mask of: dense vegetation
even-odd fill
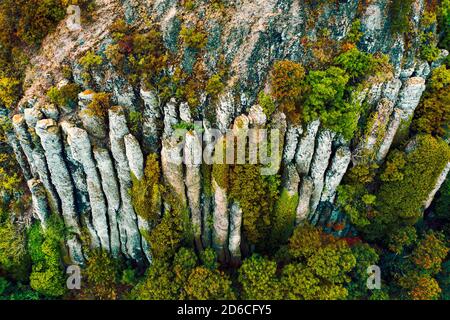
[[[335,231],[342,231],[342,225],[315,227],[307,223],[295,226],[298,194],[292,195],[282,187],[280,176],[262,176],[257,165],[218,165],[202,167],[202,186],[207,197],[212,196],[211,177],[226,191],[230,202],[238,202],[243,213],[242,230],[242,258],[232,263],[207,245],[196,245],[188,210],[163,182],[159,156],[152,153],[146,157],[144,175],[140,180],[134,176],[129,190],[135,212],[151,226],[150,230],[140,230],[151,247],[152,265],[138,265],[123,258],[115,259],[106,252],[85,247],[88,260],[83,269],[82,290],[67,290],[65,268],[70,263],[64,243],[71,236],[59,217],[52,214],[46,229],[29,216],[30,196],[10,147],[6,142],[12,126],[2,115],[0,135],[0,299],[300,299],[450,299],[450,212],[450,182],[448,177],[431,207],[424,212],[424,205],[439,175],[450,159],[448,127],[450,108],[450,65],[448,60],[432,71],[427,88],[415,113],[407,141],[397,141],[383,164],[369,158],[350,168],[337,192],[336,209],[344,215],[350,230],[343,238]],[[349,143],[363,131],[371,107],[358,101],[358,95],[376,81],[390,79],[392,69],[386,55],[365,53],[358,45],[363,34],[360,20],[355,20],[345,40],[327,46],[327,31],[320,31],[316,44],[305,44],[314,54],[314,62],[303,65],[296,61],[280,59],[271,64],[267,86],[252,93],[269,120],[278,111],[285,112],[289,122],[304,127],[319,118],[322,126],[333,131]],[[230,79],[226,65],[221,56],[213,72],[207,72],[201,54],[211,45],[207,29],[201,24],[182,21],[174,50],[167,47],[159,26],[151,22],[137,30],[119,18],[111,28],[112,41],[103,52],[88,51],[77,61],[82,70],[83,87],[96,89],[95,75],[108,63],[136,89],[155,90],[162,104],[172,97],[188,103],[195,118],[204,106],[203,98],[215,103]],[[23,80],[29,57],[64,16],[67,3],[79,3],[89,12],[92,1],[44,0],[3,0],[0,4],[0,105],[2,110],[14,110],[23,92]],[[450,0],[443,0],[436,9],[430,0],[420,27],[420,57],[430,63],[439,59],[440,48],[450,49]],[[70,74],[65,85],[51,87],[46,93],[47,100],[59,108],[75,108],[81,87],[75,84]],[[390,31],[396,36],[409,34],[412,1],[390,0]],[[112,102],[110,92],[84,91],[94,95],[84,112],[89,115],[105,119]],[[381,290],[369,290],[366,285],[368,266],[377,265],[383,270]],[[127,112],[132,132],[138,132],[142,116],[139,110]],[[186,12],[192,12],[199,4],[195,1],[180,1]],[[223,1],[209,1],[208,10],[225,10]],[[182,122],[178,127],[190,130],[196,129],[193,125]],[[312,1],[316,7],[326,1]]]

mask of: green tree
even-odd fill
[[[156,154],[151,154],[147,156],[146,165],[144,172],[144,177],[139,181],[133,174],[132,179],[133,184],[132,186],[131,193],[133,205],[136,213],[144,219],[151,222],[156,222],[159,216],[161,207],[161,186],[159,182],[160,170],[158,159]]]
[[[251,257],[245,260],[239,270],[238,280],[242,287],[242,298],[248,300],[270,300],[281,299],[280,284],[278,277],[276,276],[277,268],[276,262],[270,260],[255,254]]]
[[[224,273],[217,270],[213,270],[203,267],[195,267],[190,274],[184,287],[184,291],[186,292],[186,298],[190,300],[231,300],[236,298],[235,294],[233,291],[232,284],[228,277]]]
[[[118,264],[107,252],[98,249],[92,251],[88,254],[87,265],[84,271],[85,277],[86,278],[85,291],[86,296],[91,299],[106,300],[114,300],[118,297],[117,292]]]
[[[42,231],[39,224],[35,224],[30,231],[29,236],[28,248],[32,261],[32,272],[30,276],[30,286],[39,293],[51,297],[61,297],[66,291],[65,281],[61,259],[61,242],[64,238],[62,221],[53,216],[51,222],[49,223],[45,232]]]
[[[450,159],[450,147],[443,141],[428,135],[418,135],[415,140],[415,145],[412,151],[405,155],[406,164],[399,172],[404,178],[397,181],[390,181],[382,184],[377,195],[377,200],[378,208],[383,213],[374,218],[374,223],[386,226],[396,224],[400,221],[406,222],[413,225],[421,215],[423,210],[424,203],[435,184],[438,177]]]

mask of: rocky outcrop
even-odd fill
[[[165,104],[163,109],[164,113],[164,137],[169,138],[167,137],[171,137],[173,132],[174,132],[174,126],[179,123],[177,112],[177,104],[176,100],[172,98],[169,102]]]
[[[186,133],[184,151],[184,161],[186,168],[186,176],[185,181],[188,203],[190,209],[191,221],[194,232],[194,236],[198,243],[200,243],[202,227],[202,217],[200,204],[201,196],[201,179],[200,166],[202,162],[202,143],[196,131],[190,131]]]
[[[78,263],[84,262],[80,234],[88,230],[91,240],[83,244],[110,250],[114,257],[124,256],[139,262],[152,259],[150,249],[143,235],[153,229],[147,221],[135,213],[130,193],[134,177],[143,180],[146,155],[160,155],[163,189],[173,191],[182,207],[189,210],[197,248],[213,245],[222,259],[238,259],[246,244],[241,236],[242,208],[211,176],[211,163],[201,153],[213,153],[216,142],[227,137],[250,140],[244,151],[238,150],[238,163],[244,163],[248,158],[256,164],[260,150],[267,151],[268,161],[262,174],[281,174],[281,188],[299,199],[295,214],[297,224],[308,221],[324,225],[346,222],[345,215],[335,207],[336,191],[348,169],[350,159],[357,165],[375,160],[381,165],[392,147],[396,147],[408,131],[410,121],[425,89],[425,81],[448,53],[443,51],[437,61],[430,64],[417,57],[420,17],[424,9],[424,1],[418,0],[413,3],[410,38],[407,44],[402,36],[391,34],[387,0],[373,1],[363,7],[356,1],[310,3],[298,1],[226,1],[225,10],[211,16],[206,1],[188,13],[174,0],[165,0],[152,2],[101,0],[94,21],[78,33],[66,33],[58,29],[45,40],[43,48],[33,60],[34,67],[28,71],[24,97],[14,112],[12,129],[5,132],[30,188],[35,215],[44,223],[49,210],[62,214],[67,227],[75,232],[66,239],[70,255]],[[271,92],[270,69],[275,61],[285,59],[297,61],[306,66],[317,61],[317,55],[332,56],[326,49],[343,44],[356,16],[361,17],[362,38],[357,48],[370,53],[383,53],[389,56],[393,70],[370,78],[356,94],[353,103],[363,106],[369,112],[361,114],[358,131],[351,142],[322,127],[319,120],[295,125],[280,110],[269,114],[258,96],[259,91]],[[149,18],[160,27],[164,42],[170,51],[180,53],[180,68],[188,73],[196,59],[203,70],[194,69],[190,81],[220,73],[223,87],[220,93],[198,92],[199,106],[191,106],[180,89],[192,90],[183,80],[167,89],[162,82],[153,87],[128,80],[105,56],[105,48],[113,41],[108,29],[117,16],[123,13],[133,30],[148,30],[145,22]],[[65,60],[71,63],[74,81],[86,90],[78,94],[78,105],[60,106],[49,104],[45,94],[51,85],[59,88],[68,83],[60,67]],[[195,53],[189,48],[178,46],[180,20],[187,18],[195,25],[200,12],[208,41],[206,49]],[[121,106],[111,108],[105,116],[94,115],[88,106],[95,94],[93,90],[111,94],[111,101]],[[92,83],[83,82],[83,68],[78,61],[89,50],[102,57],[102,64],[90,71]],[[428,207],[448,173],[448,167],[442,173],[424,206]],[[275,144],[270,129],[278,129],[279,149],[268,151]],[[267,129],[267,136],[256,134],[248,138],[249,129]],[[126,121],[142,111],[130,132]],[[175,65],[163,73],[176,82]],[[175,90],[174,97],[160,95]],[[327,47],[318,47],[326,39]],[[222,78],[223,65],[228,69]]]
[[[320,122],[317,120],[309,124],[299,142],[295,157],[296,166],[298,171],[301,176],[307,175],[309,172],[311,161],[314,153],[315,139],[317,133],[320,125]]]
[[[396,107],[401,110],[402,109],[400,126],[397,132],[397,140],[405,137],[407,131],[413,115],[415,110],[419,104],[422,94],[426,88],[425,83],[425,79],[421,77],[412,77],[404,83],[402,88],[400,92]]]
[[[183,145],[180,145],[176,139],[177,138],[171,138],[162,140],[161,161],[161,165],[163,176],[167,186],[168,186],[174,191],[182,205],[186,205],[186,190],[184,181],[183,166],[183,154],[182,156]]]
[[[33,176],[37,176],[37,174],[35,166],[32,155],[32,148],[33,150],[31,139],[27,130],[27,126],[24,118],[22,114],[17,114],[13,116],[12,121],[13,127],[20,145],[25,155],[27,160]]]
[[[220,259],[224,259],[226,254],[225,250],[227,245],[229,224],[228,200],[226,191],[218,185],[214,178],[212,180],[212,186],[214,194],[213,226],[212,244],[213,248],[217,251]]]
[[[115,161],[115,166],[119,182],[121,205],[119,209],[119,216],[118,223],[120,230],[121,243],[126,245],[121,249],[124,254],[138,261],[142,261],[141,235],[138,228],[137,218],[132,205],[130,193],[131,183],[130,169],[126,154],[124,138],[129,132],[124,111],[122,107],[114,107],[109,110],[109,125],[110,129],[109,133],[112,155]]]
[[[130,172],[136,179],[141,180],[144,176],[144,157],[140,147],[139,143],[133,135],[129,134],[124,137],[125,148],[129,166],[130,168]],[[138,224],[139,231],[150,232],[150,226],[147,220],[138,215],[137,214]],[[149,245],[146,240],[144,236],[142,236],[141,239],[143,249],[148,261],[152,261],[151,250]]]
[[[92,150],[88,135],[85,130],[75,127],[67,128],[68,142],[71,148],[74,159],[81,163],[84,169],[86,176],[86,181],[92,217],[92,222],[101,245],[101,248],[107,251],[110,251],[109,231],[107,220],[107,207],[95,161],[93,157]]]
[[[319,133],[317,141],[317,145],[311,165],[310,174],[314,187],[313,191],[311,195],[310,206],[310,218],[314,224],[317,220],[317,215],[314,215],[318,206],[322,192],[324,184],[324,178],[325,172],[328,166],[329,160],[331,156],[332,150],[332,145],[333,139],[335,134],[328,130],[324,130]]]
[[[120,196],[119,187],[114,168],[114,165],[109,152],[107,149],[98,148],[94,148],[93,153],[94,153],[94,157],[97,163],[97,167],[101,178],[102,186],[107,202],[109,227],[111,252],[114,257],[118,257],[122,246],[126,251],[126,242],[121,243],[121,238],[119,233],[118,222],[121,219],[117,216],[120,214]]]
[[[229,128],[232,123],[235,113],[234,100],[233,96],[231,92],[223,92],[220,96],[216,105],[216,121],[218,129],[223,133]]]
[[[239,260],[241,256],[240,246],[241,242],[241,236],[242,216],[243,212],[238,203],[233,202],[230,207],[229,213],[230,217],[230,224],[229,241],[228,248],[232,259]]]
[[[296,154],[296,151],[300,136],[302,135],[303,131],[302,127],[299,125],[295,125],[288,123],[285,139],[283,157],[283,164],[287,164],[291,163],[294,159]]]
[[[71,180],[66,164],[63,157],[63,151],[59,128],[56,122],[51,119],[44,119],[37,122],[36,131],[41,140],[42,146],[45,151],[46,162],[47,162],[51,177],[52,182],[55,186],[57,192],[61,201],[61,205],[62,213],[66,226],[72,230],[77,234],[80,234],[80,229],[77,214],[75,210],[75,203],[73,186]]]
[[[42,226],[45,231],[47,227],[47,220],[49,216],[50,212],[49,207],[47,201],[45,188],[40,181],[35,179],[30,179],[27,183],[32,196],[33,211],[34,213],[40,221]]]
[[[105,139],[107,135],[107,131],[104,119],[97,115],[92,114],[87,107],[92,100],[94,93],[89,91],[85,91],[78,95],[79,105],[80,110],[78,114],[79,117],[82,122],[83,126],[89,134],[93,137],[100,139]]]
[[[377,153],[376,159],[380,162],[384,160],[388,153],[394,140],[396,134],[400,126],[402,118],[403,111],[399,108],[395,108],[391,116],[387,127],[386,132]]]
[[[138,140],[131,134],[127,134],[129,135],[124,136],[124,142],[126,155],[130,169],[130,172],[139,180],[143,179],[144,173],[144,157],[139,144]]]
[[[296,224],[300,224],[307,219],[310,211],[310,202],[314,189],[314,184],[313,180],[309,177],[305,177],[302,181],[299,193],[299,200],[298,205],[296,211]]]
[[[140,92],[144,105],[142,131],[144,138],[144,148],[147,152],[152,153],[158,153],[160,150],[160,138],[162,127],[162,116],[158,98],[155,92],[150,90],[148,91],[141,89]]]
[[[50,207],[53,212],[60,212],[60,205],[59,201],[58,196],[52,183],[50,179],[50,176],[46,160],[45,155],[43,151],[39,149],[35,149],[32,154],[34,165],[38,174],[40,180],[46,190]]]
[[[351,157],[351,153],[349,147],[340,147],[335,153],[330,167],[326,173],[323,191],[321,197],[321,202],[326,202],[333,203],[335,198],[337,188],[340,184],[345,174],[350,163]]]

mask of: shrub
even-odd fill
[[[374,209],[374,205],[376,197],[368,192],[364,185],[360,184],[351,184],[345,185],[345,184],[338,187],[338,193],[337,204],[342,211],[349,217],[351,222],[358,228],[362,228],[370,224],[370,216]]]
[[[65,281],[63,271],[61,260],[60,245],[64,237],[62,229],[63,225],[62,221],[53,216],[49,224],[45,233],[42,233],[39,225],[35,224],[31,230],[29,236],[29,244],[28,248],[32,261],[32,272],[30,276],[30,284],[32,288],[41,294],[51,297],[58,297],[63,295],[66,291]]]
[[[21,81],[18,80],[13,78],[6,77],[2,77],[1,79],[0,77],[0,101],[5,107],[9,108],[13,108],[15,103],[18,101],[21,87]]]
[[[268,117],[269,117],[275,112],[276,108],[275,102],[273,100],[270,96],[264,93],[264,91],[261,91],[258,95],[258,102],[261,107],[266,115]]]
[[[192,231],[190,227],[189,213],[187,209],[183,207],[177,197],[167,192],[166,192],[163,198],[170,206],[169,210],[166,211],[159,223],[150,233],[147,238],[151,248],[153,256],[157,259],[168,260],[172,258],[182,245],[183,242],[188,243],[192,238]]]
[[[274,64],[270,79],[272,92],[272,96],[278,103],[283,111],[294,116],[296,113],[298,118],[299,111],[297,105],[298,100],[301,98],[303,91],[303,80],[305,76],[305,71],[302,65],[293,61],[285,60],[278,61]]]
[[[84,56],[79,59],[79,62],[86,70],[90,70],[99,66],[103,63],[103,61],[102,57],[98,55],[93,51],[88,51]]]
[[[442,291],[437,281],[429,275],[425,274],[423,275],[417,274],[413,272],[408,272],[410,273],[406,274],[399,279],[399,283],[402,288],[406,290],[406,298],[414,300],[436,300],[439,296]]]
[[[372,72],[375,66],[375,62],[373,56],[367,53],[361,52],[356,47],[339,55],[334,61],[335,65],[343,69],[352,79],[356,79],[366,75]]]
[[[144,173],[144,177],[140,180],[133,176],[132,179],[133,183],[131,191],[132,200],[134,208],[137,214],[147,221],[156,222],[160,214],[161,202],[161,187],[159,183],[160,171],[159,163],[156,154],[150,154],[147,158]]]
[[[377,196],[379,209],[383,214],[382,220],[386,223],[396,221],[397,219],[409,221],[414,224],[422,213],[423,205],[434,186],[438,177],[450,159],[450,149],[445,142],[429,135],[420,135],[416,137],[416,144],[413,151],[405,155],[406,163],[401,171],[404,179],[386,182],[381,187]]]
[[[386,166],[384,172],[380,176],[381,181],[386,182],[391,182],[400,181],[403,179],[403,175],[402,170],[406,165],[405,154],[397,150],[393,150],[390,154],[388,159],[385,165]]]
[[[431,134],[439,136],[445,135],[448,128],[448,124],[450,116],[450,70],[444,65],[434,70],[427,90],[418,108],[416,109],[412,125],[413,130],[418,132]]]
[[[104,117],[106,116],[108,111],[110,107],[110,94],[102,92],[100,93],[95,93],[92,100],[87,106],[85,110],[86,113],[91,116]]]
[[[193,49],[200,50],[204,48],[206,46],[207,42],[207,35],[203,31],[199,30],[195,27],[191,27],[183,26],[180,32],[180,37],[185,47],[188,47]]]
[[[142,79],[145,85],[149,88],[153,87],[152,83],[156,81],[166,67],[168,59],[168,54],[164,46],[164,45],[161,33],[153,26],[148,32],[141,34],[139,33],[133,34],[131,39],[132,45],[131,53],[128,57],[128,61],[132,67],[133,72],[136,78],[131,80],[138,80]]]
[[[409,18],[412,11],[413,0],[391,0],[389,7],[389,19],[390,17],[391,30],[394,34],[407,32],[409,28]]]
[[[220,94],[223,89],[225,86],[222,82],[221,76],[217,74],[215,74],[209,79],[206,85],[206,92],[213,97],[215,97]]]
[[[7,213],[0,213],[0,270],[7,272],[13,277],[23,281],[27,277],[30,259],[26,247],[26,240],[23,234],[11,221]]]
[[[243,230],[250,243],[255,244],[265,245],[262,240],[268,236],[271,224],[271,213],[274,207],[275,202],[278,197],[277,191],[272,190],[268,181],[261,175],[259,166],[255,165],[236,165],[232,170],[232,177],[230,180],[230,198],[236,200],[239,204],[243,212]]]
[[[131,298],[141,300],[178,300],[180,287],[174,280],[174,274],[169,263],[167,262],[156,259],[148,269],[144,281],[136,286],[131,293]]]
[[[287,299],[345,299],[349,291],[342,285],[350,281],[349,272],[356,266],[356,258],[345,241],[333,237],[324,233],[320,230],[306,224],[296,228],[293,235],[289,240],[288,251],[291,263],[284,268],[282,272],[282,288]]]
[[[272,218],[271,243],[273,247],[277,247],[281,244],[286,243],[290,236],[291,236],[294,229],[296,214],[296,210],[298,202],[299,196],[296,194],[292,196],[288,194],[290,193],[285,189],[283,189],[280,196],[275,205]]]
[[[450,249],[446,246],[444,234],[430,232],[422,239],[414,250],[413,249],[412,258],[413,262],[420,268],[424,269],[433,274],[436,274],[441,271],[441,265],[448,253]]]
[[[233,290],[231,281],[224,273],[217,270],[213,270],[203,267],[197,267],[191,272],[184,287],[186,294],[186,298],[190,300],[231,300],[236,298]]]
[[[107,252],[98,249],[92,251],[88,254],[87,265],[85,270],[86,284],[84,289],[88,297],[100,300],[113,300],[117,298],[117,288],[118,266],[117,262],[112,258],[110,256]]]
[[[238,280],[242,287],[242,298],[246,300],[273,300],[281,298],[280,285],[279,280],[276,276],[277,266],[275,262],[254,254],[253,256],[245,260],[239,270]]]
[[[341,134],[348,139],[352,137],[355,130],[356,130],[358,117],[361,107],[360,105],[352,101],[348,102],[345,95],[350,78],[344,70],[337,67],[331,67],[324,71],[311,71],[305,79],[306,88],[304,96],[302,116],[305,122],[310,122],[319,118],[324,126],[336,132]]]
[[[350,43],[357,44],[360,40],[363,35],[363,33],[361,30],[361,23],[360,19],[357,19],[352,23],[351,28],[346,37],[346,40],[350,42]]]
[[[51,87],[47,93],[47,96],[51,102],[59,106],[72,106],[77,102],[78,93],[82,90],[77,84],[72,83],[65,85],[58,89],[57,87]]]

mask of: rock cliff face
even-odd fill
[[[406,46],[403,39],[391,36],[387,29],[387,0],[370,1],[370,5],[361,7],[359,1],[354,0],[325,3],[319,13],[311,15],[311,8],[299,0],[264,1],[258,0],[222,1],[228,5],[222,15],[213,14],[203,21],[209,39],[206,50],[201,52],[208,73],[212,74],[222,58],[230,67],[231,78],[217,98],[202,98],[203,111],[192,113],[187,103],[174,96],[162,101],[154,89],[145,89],[143,85],[132,85],[110,64],[104,62],[93,75],[94,89],[82,80],[78,58],[91,49],[104,56],[105,45],[112,41],[109,27],[118,16],[124,16],[126,21],[137,29],[144,28],[144,16],[151,16],[161,29],[166,47],[182,51],[177,46],[179,16],[184,12],[189,23],[198,23],[199,18],[184,10],[176,1],[103,0],[98,2],[97,18],[78,33],[69,32],[63,24],[45,40],[41,53],[32,62],[34,68],[27,73],[28,88],[11,121],[13,125],[7,136],[25,176],[32,196],[34,213],[44,227],[51,212],[60,214],[71,233],[66,243],[74,263],[83,263],[82,232],[87,230],[90,237],[88,245],[104,249],[116,256],[123,255],[138,262],[151,261],[151,249],[143,235],[153,227],[135,213],[130,193],[133,176],[140,180],[144,177],[145,158],[148,154],[155,153],[160,157],[163,184],[175,193],[180,204],[188,208],[195,239],[199,246],[213,246],[221,255],[239,258],[241,254],[243,212],[238,201],[229,197],[229,190],[213,177],[208,181],[202,170],[202,156],[210,129],[218,128],[217,140],[231,128],[278,128],[281,132],[280,166],[276,173],[282,176],[282,185],[293,195],[298,194],[299,199],[296,210],[296,223],[310,222],[317,225],[332,224],[340,219],[334,204],[338,187],[349,168],[371,157],[382,163],[393,145],[404,137],[426,86],[426,79],[436,66],[420,60],[413,46]],[[348,33],[359,9],[362,32],[361,49],[370,53],[380,52],[388,55],[393,66],[393,77],[365,88],[361,102],[370,106],[374,121],[370,121],[360,137],[347,141],[340,135],[324,127],[318,119],[302,126],[287,121],[283,113],[274,113],[270,122],[256,101],[258,92],[267,87],[267,77],[273,62],[282,58],[307,63],[312,60],[311,51],[301,40],[306,37],[317,39],[324,28],[330,30],[330,41],[341,41]],[[53,83],[58,83],[62,77],[60,66],[65,61],[70,61],[75,81],[85,89],[109,92],[114,104],[103,117],[84,112],[94,96],[88,91],[80,93],[76,107],[61,106],[57,109],[45,103],[45,93]],[[450,170],[448,166],[436,180],[436,184],[425,203],[427,208]],[[417,0],[412,18],[415,29],[423,11],[423,0]],[[132,129],[131,112],[142,114],[139,130]],[[182,148],[176,133],[176,127],[187,127]],[[201,5],[196,13],[207,14]]]

